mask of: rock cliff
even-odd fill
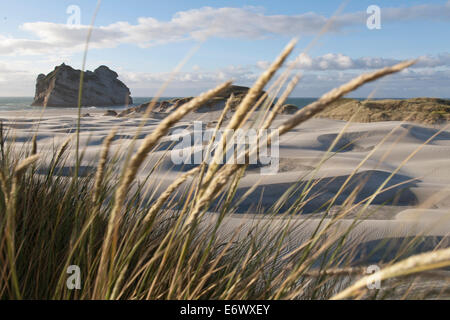
[[[78,104],[78,95],[81,71],[73,68],[63,63],[47,75],[41,74],[37,77],[35,98],[32,104],[34,106],[65,107],[76,107]],[[122,81],[118,80],[118,74],[110,69],[106,66],[100,66],[94,72],[90,71],[84,72],[83,80],[82,99],[82,106],[112,106],[133,104],[129,89]]]

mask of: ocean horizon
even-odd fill
[[[17,111],[33,109],[38,109],[42,107],[30,106],[33,101],[34,97],[27,96],[29,97],[0,97],[0,111]],[[110,106],[83,106],[83,108],[88,109],[90,108],[95,109],[107,109],[120,110],[129,107],[135,106],[151,101],[154,97],[133,97],[133,104],[128,105]],[[286,100],[285,104],[291,104],[301,108],[318,99],[318,97],[291,97]],[[384,97],[382,98],[372,98],[372,100],[393,99],[406,99],[408,98],[396,97]],[[181,97],[174,96],[172,97],[160,97],[159,101],[167,100]],[[349,98],[360,100],[364,100],[367,98],[357,98],[351,97]],[[60,107],[46,107],[49,108],[62,108]],[[67,109],[75,109],[73,108],[64,108]]]

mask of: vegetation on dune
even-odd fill
[[[355,122],[401,121],[408,121],[429,124],[439,124],[450,120],[450,100],[434,98],[415,98],[398,100],[394,99],[368,100],[362,101],[346,98],[335,102],[325,111],[317,115],[316,117],[336,119],[349,121],[352,116]]]
[[[358,224],[358,218],[346,231],[338,227],[341,220],[356,207],[360,210],[359,217],[364,218],[368,206],[377,194],[384,192],[383,186],[372,196],[355,205],[353,200],[359,188],[354,190],[337,214],[327,215],[337,197],[326,203],[322,220],[309,238],[292,248],[290,233],[301,227],[305,220],[294,218],[314,195],[309,192],[314,186],[312,180],[293,186],[292,191],[301,190],[292,206],[283,215],[276,215],[291,192],[271,207],[271,214],[248,230],[236,229],[227,234],[222,228],[236,201],[234,194],[246,166],[237,164],[209,165],[204,163],[180,176],[156,200],[151,190],[157,187],[153,176],[158,169],[158,163],[147,172],[147,180],[136,183],[136,177],[146,159],[178,120],[215,96],[227,90],[232,83],[227,82],[180,106],[163,120],[152,133],[145,137],[136,153],[124,150],[124,163],[118,161],[118,155],[110,152],[114,131],[105,139],[96,170],[81,177],[77,175],[83,160],[83,153],[77,151],[77,169],[73,176],[61,176],[60,169],[73,155],[68,152],[69,141],[56,150],[46,171],[36,169],[45,167],[38,154],[39,148],[34,139],[18,152],[1,135],[0,191],[0,296],[4,299],[303,299],[331,298],[348,284],[349,276],[358,276],[362,270],[352,265],[357,243],[349,247],[347,241],[348,233]],[[226,128],[233,129],[244,128],[251,114],[257,111],[261,117],[257,129],[270,127],[287,97],[299,80],[298,74],[285,86],[292,69],[288,68],[273,88],[273,93],[287,87],[273,108],[269,96],[260,94],[295,47],[292,41],[242,99]],[[403,63],[363,75],[324,95],[318,100],[294,114],[278,127],[278,133],[282,135],[325,109],[338,99],[368,82],[409,67],[413,62]],[[449,265],[448,249],[442,249],[420,265],[407,263],[401,268],[388,265],[382,275],[384,279]],[[66,286],[67,268],[73,264],[81,267],[81,290],[71,290]],[[403,254],[413,248],[420,238],[403,244]],[[343,292],[346,298],[360,293],[362,287]],[[212,217],[207,212],[213,203],[218,214]],[[227,150],[227,141],[219,140],[222,150]],[[400,255],[386,263],[401,263]],[[366,297],[378,296],[376,291],[366,293]],[[329,150],[338,142],[339,135]],[[348,181],[342,185],[341,193]]]

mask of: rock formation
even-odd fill
[[[248,87],[241,86],[237,86],[233,85],[225,91],[220,95],[215,97],[199,108],[195,111],[200,113],[204,112],[215,111],[223,109],[228,98],[233,94],[234,98],[231,106],[231,110],[234,111],[235,109],[246,95],[249,89]],[[194,97],[187,97],[183,98],[177,98],[169,100],[161,101],[157,102],[153,108],[152,111],[156,112],[169,113],[183,104],[190,101]],[[129,108],[124,110],[117,115],[120,117],[138,114],[143,114],[147,109],[151,102],[147,102],[138,106]],[[259,95],[261,96],[266,92],[263,92]]]
[[[286,114],[292,114],[296,113],[299,109],[297,106],[290,104],[286,104],[282,106],[279,112],[279,113]]]
[[[81,71],[64,64],[56,67],[53,71],[46,75],[40,74],[37,79],[35,97],[32,106],[39,106],[62,107],[77,107]],[[122,82],[118,78],[118,74],[110,69],[106,66],[100,66],[94,72],[88,71],[84,72],[83,80],[82,99],[81,106],[112,106],[133,104],[129,88]]]
[[[107,110],[104,114],[104,116],[116,116],[118,115],[116,111],[112,110]]]

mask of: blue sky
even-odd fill
[[[166,96],[195,95],[231,77],[239,85],[251,85],[267,64],[273,60],[291,38],[298,37],[299,41],[290,61],[295,59],[312,41],[326,22],[341,5],[343,1],[255,1],[185,1],[103,0],[96,21],[87,61],[87,68],[92,70],[103,63],[118,72],[120,77],[131,89],[133,96],[152,96],[169,76],[172,69],[200,42],[200,47],[175,77],[165,92]],[[365,86],[352,96],[366,97],[376,87],[375,97],[404,97],[425,96],[450,97],[450,1],[354,1],[348,1],[328,30],[307,53],[302,55],[299,71],[304,76],[293,96],[317,96],[363,72],[394,63],[404,59],[421,58],[414,68],[373,85]],[[0,2],[0,96],[33,96],[36,76],[40,73],[47,73],[63,62],[80,69],[87,30],[96,6],[96,1],[17,0]],[[369,30],[365,23],[369,16],[365,11],[371,4],[380,7],[381,29]],[[81,26],[67,26],[69,15],[66,11],[70,5],[79,6],[81,14]]]

